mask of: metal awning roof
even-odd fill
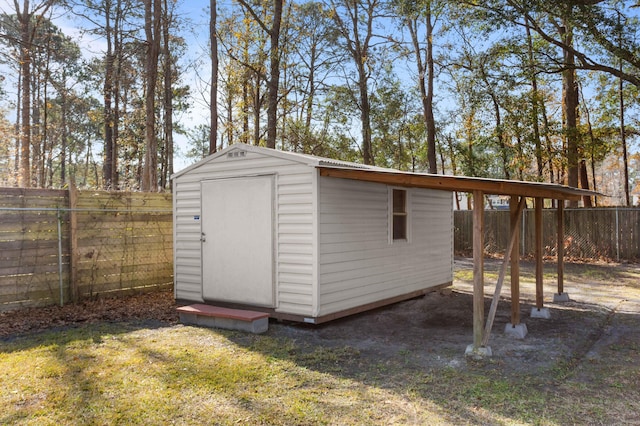
[[[408,187],[435,189],[456,192],[466,192],[481,191],[485,194],[504,195],[565,200],[579,200],[585,196],[603,196],[603,194],[593,191],[575,188],[557,184],[537,182],[530,182],[498,179],[418,173],[397,171],[390,169],[358,169],[327,165],[317,165],[321,176],[340,178],[379,183]]]

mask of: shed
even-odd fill
[[[409,185],[330,176],[327,170],[356,170],[386,174],[398,171],[236,143],[173,175],[175,296],[179,300],[261,310],[276,318],[318,323],[417,296],[441,287],[450,285],[453,279],[453,209],[451,191]]]

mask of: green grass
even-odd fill
[[[581,418],[606,423],[614,418],[607,406],[616,407],[616,415],[636,412],[640,396],[635,381],[640,371],[635,362],[615,371],[606,362],[580,372],[563,360],[551,371],[504,375],[497,361],[467,362],[459,367],[417,369],[411,367],[414,353],[402,351],[397,359],[375,360],[350,347],[322,347],[271,334],[256,336],[236,332],[179,326],[151,329],[125,324],[99,324],[22,336],[0,343],[0,424],[66,425],[71,424],[280,424],[285,425],[362,424],[567,424]],[[601,385],[596,392],[585,384],[585,378]],[[619,346],[611,352],[623,352]]]

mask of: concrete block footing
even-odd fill
[[[524,339],[528,332],[526,324],[521,323],[514,325],[510,323],[506,323],[504,331],[506,336],[511,337],[518,339]]]
[[[538,308],[534,307],[531,311],[531,318],[551,319],[551,315],[549,309],[544,307],[542,308]]]
[[[490,347],[475,347],[473,343],[467,346],[465,353],[465,356],[475,359],[480,359],[492,356],[492,351]]]
[[[564,293],[555,293],[553,297],[553,302],[556,303],[568,302],[570,301],[568,293],[562,292]]]

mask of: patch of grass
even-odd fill
[[[473,271],[469,269],[464,269],[460,270],[455,270],[454,273],[454,279],[455,281],[459,281],[472,282],[473,280]]]
[[[560,359],[551,370],[543,374],[528,373],[505,375],[498,360],[465,361],[450,367],[415,368],[413,351],[402,349],[392,358],[378,358],[346,345],[325,346],[299,341],[270,332],[263,335],[249,335],[237,332],[180,326],[150,329],[123,324],[97,324],[59,331],[50,331],[0,342],[0,424],[194,424],[213,423],[222,425],[241,424],[307,425],[344,424],[530,424],[550,425],[573,423],[576,418],[587,418],[596,423],[609,423],[639,408],[640,392],[634,385],[639,370],[635,363],[616,370],[604,363],[581,363],[578,368],[574,362]],[[596,392],[584,383],[601,383]],[[615,406],[616,412],[602,407]]]
[[[381,424],[391,417],[401,423],[410,421],[405,409],[405,398],[395,393],[335,374],[350,358],[357,358],[358,353],[350,348],[317,348],[304,354],[297,354],[292,342],[266,336],[253,338],[246,347],[233,342],[234,333],[187,327],[128,331],[103,329],[99,339],[94,339],[94,331],[90,327],[64,331],[65,336],[60,340],[56,331],[3,343],[0,349],[0,404],[3,408],[0,418],[0,424],[168,424],[172,423],[199,424],[215,419],[215,424]],[[442,420],[427,411],[416,409],[422,419]]]
[[[473,271],[466,269],[464,270],[458,270],[454,271],[454,280],[457,281],[473,282]],[[484,270],[484,275],[485,281],[496,281],[498,277],[498,272],[488,270]]]

